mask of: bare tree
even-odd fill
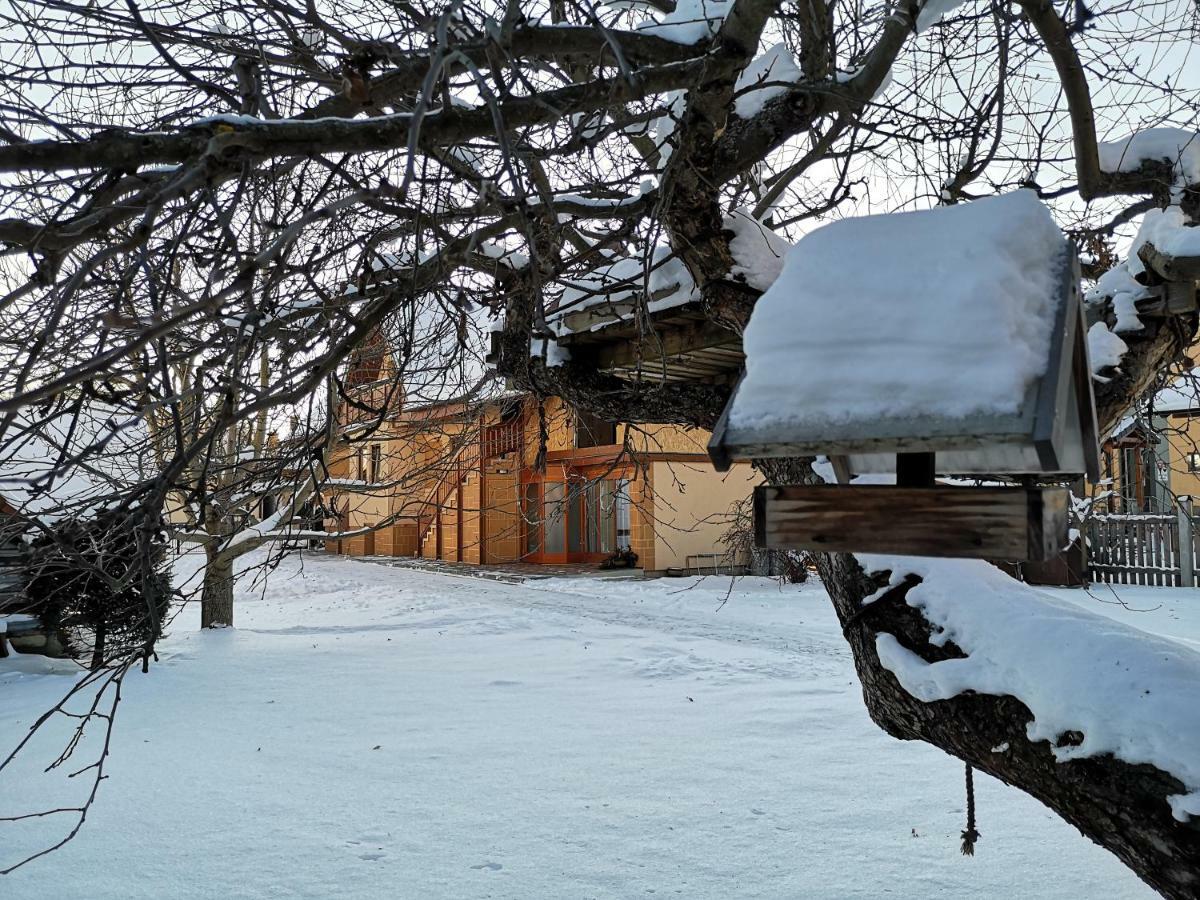
[[[322,456],[341,435],[320,410],[360,400],[344,391],[345,362],[381,328],[412,335],[417,321],[456,334],[481,315],[492,319],[494,370],[537,397],[555,394],[611,420],[712,426],[729,395],[732,372],[670,362],[685,339],[737,361],[740,333],[767,283],[769,263],[747,264],[746,234],[774,253],[824,218],[956,203],[1025,186],[1052,204],[1064,228],[1090,248],[1128,233],[1138,216],[1169,208],[1187,226],[1200,215],[1193,151],[1113,162],[1099,140],[1160,124],[1195,130],[1200,86],[1184,79],[1197,12],[1186,0],[1055,5],[1046,0],[960,4],[946,0],[841,3],[722,0],[606,4],[489,2],[300,4],[284,0],[120,2],[14,1],[0,9],[4,269],[0,430],[9,431],[19,410],[72,394],[123,407],[154,425],[160,469],[135,494],[142,511],[187,504],[210,549],[214,598],[223,598],[231,547],[259,538],[230,518],[265,484],[290,483],[291,506],[320,487]],[[889,633],[927,660],[952,650],[930,645],[931,623],[904,602],[908,580],[860,615],[861,601],[878,587],[851,556],[816,559],[848,637],[872,717],[897,738],[926,740],[1039,798],[1168,896],[1191,896],[1200,873],[1200,832],[1173,819],[1164,798],[1182,789],[1172,774],[1106,757],[1057,763],[1048,744],[1025,736],[1029,712],[1015,697],[967,695],[927,704],[908,694],[877,657],[875,635]],[[1149,264],[1138,300],[1101,280],[1091,314],[1123,334],[1125,354],[1096,391],[1105,429],[1181,355],[1196,333],[1195,313],[1162,314],[1129,324],[1130,304],[1159,297],[1155,282],[1180,278]],[[264,423],[298,407],[315,410],[277,459],[267,452]],[[806,459],[763,466],[772,479],[813,478]],[[426,374],[451,371],[411,347],[408,359]],[[1093,253],[1093,276],[1113,264]],[[446,359],[462,353],[466,341],[449,342]],[[1014,749],[1001,757],[988,751],[1003,740]]]

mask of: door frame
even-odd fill
[[[545,473],[530,469],[521,470],[519,483],[522,561],[538,564],[596,564],[609,557],[613,551],[570,551],[572,489],[600,481],[624,481],[628,484],[636,479],[634,467],[587,464],[575,467],[563,462],[549,464]],[[564,484],[563,552],[550,553],[545,550],[545,485],[549,483]],[[592,508],[585,493],[575,512],[579,519],[574,526],[580,536],[586,535]],[[537,485],[538,522],[531,522],[527,507],[530,485]],[[617,520],[613,514],[611,544],[615,551],[617,545]],[[529,551],[531,529],[536,529],[535,550]]]

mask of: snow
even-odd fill
[[[1097,303],[1108,297],[1112,297],[1113,309],[1117,319],[1114,330],[1118,332],[1130,332],[1142,330],[1143,326],[1138,315],[1136,302],[1155,296],[1154,292],[1134,279],[1128,266],[1136,256],[1131,256],[1129,262],[1123,262],[1115,266],[1098,279],[1095,287],[1086,294],[1087,303]]]
[[[724,227],[735,234],[730,242],[730,249],[736,262],[731,272],[734,277],[741,277],[748,285],[764,292],[775,282],[783,268],[784,259],[792,244],[753,216],[750,210],[743,207],[737,209],[724,219]]]
[[[480,251],[486,256],[504,264],[509,268],[516,270],[527,267],[530,261],[528,255],[518,250],[507,248],[497,242],[489,241],[482,241],[479,246]]]
[[[1109,330],[1103,322],[1096,322],[1087,332],[1089,362],[1094,376],[1105,368],[1118,366],[1128,347],[1124,341],[1116,334]]]
[[[739,76],[735,85],[734,109],[739,118],[748,119],[758,114],[769,100],[787,93],[789,85],[802,81],[802,75],[786,45],[778,42],[750,63]]]
[[[650,128],[653,133],[655,146],[659,153],[658,167],[660,171],[665,169],[673,152],[674,146],[672,140],[676,127],[686,108],[686,92],[682,90],[668,92],[663,99],[665,107],[663,115],[658,116],[652,120]]]
[[[1174,166],[1175,173],[1188,185],[1200,183],[1200,134],[1195,131],[1170,127],[1159,127],[1144,130],[1113,142],[1103,142],[1098,145],[1100,169],[1107,172],[1132,172],[1138,170],[1144,161],[1156,162],[1166,160]]]
[[[1137,305],[1140,301],[1157,296],[1160,291],[1143,286],[1136,279],[1146,268],[1138,254],[1145,244],[1150,243],[1159,251],[1170,256],[1200,256],[1200,227],[1195,227],[1179,206],[1170,206],[1164,209],[1151,209],[1144,214],[1137,233],[1124,260],[1102,275],[1085,299],[1089,303],[1103,303],[1106,298],[1111,298],[1116,320],[1113,330],[1117,332],[1140,331],[1144,327],[1139,316]]]
[[[921,7],[917,20],[916,29],[920,33],[937,22],[944,16],[963,4],[966,0],[925,0]]]
[[[709,39],[716,35],[733,6],[733,0],[678,0],[674,10],[663,15],[658,19],[645,21],[637,26],[639,31],[681,44],[695,44]]]
[[[682,305],[699,298],[694,282],[681,259],[668,246],[659,244],[653,248],[648,274],[646,262],[642,257],[621,257],[584,274],[563,280],[565,286],[558,308],[553,315],[551,325],[563,331],[571,330],[564,321],[564,317],[594,307],[606,307],[616,314],[633,311],[617,308],[623,304],[630,307],[645,295],[647,311],[656,312]]]
[[[1195,701],[1196,684],[1200,684],[1200,652],[1182,642],[1156,636],[1020,584],[986,562],[905,557],[859,557],[867,571],[891,570],[891,584],[897,584],[911,572],[923,581],[909,592],[906,600],[938,628],[933,644],[955,643],[967,656],[928,664],[887,633],[876,636],[880,659],[910,694],[927,703],[969,692],[1017,697],[1033,712],[1026,732],[1032,741],[1048,740],[1059,762],[1108,754],[1133,764],[1148,763],[1179,778],[1188,791],[1169,801],[1177,819],[1186,820],[1185,810],[1200,812],[1200,706]],[[1070,730],[1084,735],[1079,745],[1054,746],[1059,737]]]
[[[819,585],[780,587],[768,579],[739,580],[724,606],[729,579],[555,579],[516,585],[412,571],[308,553],[285,560],[266,586],[238,582],[236,628],[200,633],[194,607],[174,622],[148,675],[129,674],[105,782],[82,834],[66,848],[3,879],[4,896],[29,900],[208,900],[216,897],[375,900],[382,897],[625,898],[640,896],[927,900],[960,897],[1137,900],[1156,896],[1117,862],[1031,798],[977,773],[975,782],[983,840],[973,860],[958,853],[964,820],[961,764],[925,744],[894,741],[869,721],[841,630]],[[62,663],[25,656],[0,661],[0,731],[9,746],[79,673]],[[0,816],[76,797],[84,785],[40,773],[59,745],[47,740],[21,768],[4,774]],[[62,821],[0,824],[0,860],[8,861],[61,831]],[[191,555],[179,564],[180,579],[196,565]]]
[[[1143,244],[1150,243],[1160,252],[1173,256],[1200,256],[1200,228],[1191,227],[1189,219],[1179,206],[1171,206],[1164,209],[1152,209],[1145,213],[1125,264],[1131,274],[1135,275],[1145,270],[1145,265],[1137,255]]]
[[[555,367],[563,365],[571,359],[570,349],[561,345],[552,337],[539,337],[535,335],[530,340],[530,357],[535,358],[540,358],[544,360],[547,367]]]
[[[230,536],[226,544],[226,549],[233,549],[249,541],[281,535],[286,533],[285,526],[290,523],[293,518],[292,504],[286,502],[281,504],[275,512],[258,523],[249,526]]]
[[[48,520],[85,512],[111,497],[117,487],[137,482],[149,454],[145,431],[139,420],[117,410],[96,406],[80,408],[77,415],[73,406],[46,414],[21,412],[5,436],[5,445],[0,454],[0,493],[19,513]],[[72,465],[66,461],[77,457],[81,459]]]
[[[801,424],[815,426],[925,416],[953,417],[1017,412],[1029,388],[1046,370],[1055,315],[1062,301],[1061,274],[1068,245],[1049,213],[1032,192],[1022,190],[1006,195],[928,211],[845,219],[809,233],[787,254],[781,275],[757,303],[745,333],[746,374],[730,409],[730,426],[747,431]]]

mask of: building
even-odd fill
[[[329,527],[343,533],[370,528],[374,530],[328,543],[328,550],[355,555],[396,555],[472,563],[597,564],[629,548],[637,555],[636,567],[652,572],[731,566],[722,537],[731,525],[731,508],[748,496],[757,478],[747,465],[725,475],[715,472],[704,451],[709,433],[672,426],[635,426],[606,422],[575,411],[557,397],[539,401],[524,393],[478,401],[450,400],[395,411],[375,427],[351,426],[329,469],[335,489],[329,504],[337,517]]]
[[[1169,446],[1156,426],[1161,424],[1157,416],[1153,421],[1142,417],[1130,416],[1120,422],[1101,447],[1101,482],[1091,490],[1098,499],[1095,508],[1097,512],[1119,513],[1161,512],[1172,508],[1169,462]]]
[[[1152,426],[1160,445],[1158,470],[1168,496],[1200,498],[1200,377],[1189,373],[1181,376],[1155,396],[1150,408]]]
[[[1111,513],[1161,513],[1174,511],[1178,497],[1200,498],[1200,378],[1186,373],[1155,394],[1138,412],[1119,423],[1102,447],[1102,483],[1097,486],[1100,499],[1096,510]]]

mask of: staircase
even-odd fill
[[[438,530],[443,524],[439,511],[452,509],[457,516],[462,506],[460,499],[448,506],[457,491],[459,496],[479,480],[481,456],[485,475],[514,475],[519,471],[523,433],[518,420],[484,427],[478,436],[464,444],[452,457],[443,473],[422,502],[417,516],[418,556],[427,559],[439,559],[448,548],[439,548]],[[480,494],[479,532],[481,537],[487,525],[482,510],[488,499]],[[455,556],[461,557],[462,547]]]

